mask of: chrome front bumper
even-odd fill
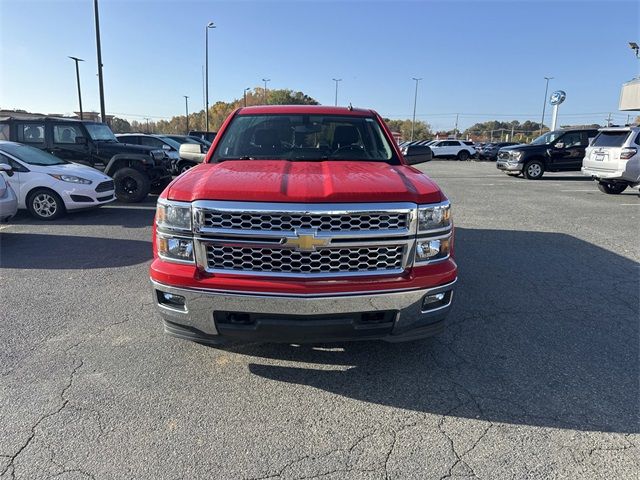
[[[504,161],[498,160],[496,163],[496,167],[501,170],[506,171],[518,171],[518,172],[522,171],[523,165],[522,163],[512,163]]]
[[[265,295],[256,293],[222,292],[172,287],[151,280],[153,298],[164,321],[165,332],[180,338],[210,343],[221,343],[232,338],[234,332],[224,331],[217,323],[216,312],[234,312],[260,315],[268,326],[268,335],[264,335],[264,325],[249,325],[241,329],[241,339],[254,341],[336,341],[360,339],[381,339],[389,341],[403,341],[437,334],[444,328],[444,320],[451,307],[455,281],[445,285],[426,289],[365,294],[310,296]],[[386,312],[391,320],[387,329],[377,325],[354,324],[353,319],[358,313]],[[443,303],[436,303],[433,308],[423,308],[424,296],[445,293]],[[175,307],[164,302],[164,293],[184,297],[184,307]],[[270,322],[269,315],[278,320]],[[282,322],[282,317],[290,317]]]

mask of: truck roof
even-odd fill
[[[374,114],[372,110],[347,107],[340,107],[317,105],[262,105],[260,106],[243,107],[238,111],[238,115],[265,114],[301,114],[324,115],[334,115],[363,116],[370,117]]]

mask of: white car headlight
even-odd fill
[[[57,179],[58,180],[71,183],[82,184],[90,184],[93,182],[90,180],[84,179],[84,178],[72,175],[60,174],[48,174],[52,177]]]
[[[418,229],[419,233],[444,230],[451,227],[451,216],[450,203],[446,201],[439,204],[419,206],[418,211]]]
[[[173,230],[191,231],[192,227],[191,212],[191,204],[186,202],[174,202],[162,199],[161,198],[158,202],[156,214],[156,223],[159,228],[165,228]]]

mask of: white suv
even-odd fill
[[[440,140],[434,142],[429,145],[433,153],[433,157],[450,158],[456,158],[459,160],[467,160],[471,157],[476,155],[476,151],[473,145],[473,142],[468,142],[457,140]]]
[[[608,194],[618,194],[622,192],[629,186],[634,187],[640,184],[640,126],[627,126],[625,127],[611,127],[600,129],[598,134],[587,148],[585,156],[583,160],[582,173],[591,177],[598,182],[598,186],[601,191]]]

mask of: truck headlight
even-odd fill
[[[173,230],[191,231],[192,227],[191,212],[191,204],[186,202],[174,202],[163,199],[158,200],[156,215],[156,223],[159,228],[165,228]]]
[[[418,209],[418,229],[419,233],[443,230],[451,227],[451,218],[450,203],[447,201],[435,205],[421,206]]]
[[[518,161],[522,157],[523,153],[522,151],[510,151],[509,155],[511,160],[514,161],[512,160]]]
[[[434,239],[424,238],[426,239],[419,239],[416,244],[416,248],[415,261],[418,263],[442,259],[447,258],[450,254],[450,236]]]
[[[171,261],[175,261],[189,263],[193,263],[194,259],[193,248],[193,240],[189,238],[176,237],[160,234],[158,234],[156,239],[157,251],[158,255],[162,258]]]

